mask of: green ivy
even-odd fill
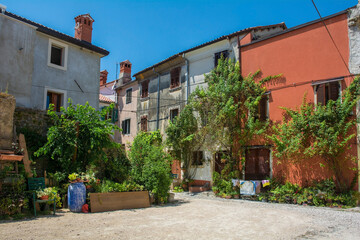
[[[282,161],[287,161],[300,163],[304,163],[307,159],[318,156],[323,160],[320,166],[324,166],[332,171],[335,177],[337,185],[340,190],[345,190],[347,185],[344,179],[344,170],[347,162],[353,158],[350,154],[349,150],[351,146],[350,142],[356,135],[355,127],[356,119],[353,114],[359,98],[360,87],[359,78],[355,78],[348,88],[343,91],[343,97],[335,101],[330,100],[325,106],[320,105],[314,106],[314,104],[306,101],[306,94],[300,108],[295,109],[283,108],[285,112],[285,116],[282,123],[276,124],[273,127],[274,133],[269,138],[274,142],[274,155]],[[353,168],[354,172],[354,177],[357,177],[357,170]]]

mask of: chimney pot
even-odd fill
[[[106,84],[107,80],[107,76],[108,74],[107,70],[104,70],[100,72],[100,86],[102,86]]]
[[[92,36],[92,32],[93,28],[92,27],[94,20],[90,15],[91,14],[83,14],[76,17],[75,18],[75,24],[76,22],[75,29],[75,38],[91,43]]]
[[[119,78],[122,83],[123,84],[124,84],[131,81],[131,69],[132,65],[130,61],[128,60],[126,60],[120,63],[120,73]]]

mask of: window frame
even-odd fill
[[[67,107],[66,102],[67,104],[66,98],[67,100],[67,92],[66,90],[62,90],[48,87],[45,87],[44,90],[44,96],[43,100],[44,102],[43,106],[43,110],[47,111],[47,96],[49,92],[57,94],[62,95],[61,103],[60,106]]]
[[[142,116],[141,115],[140,124],[140,131],[144,132],[148,132],[148,116],[146,115]],[[146,122],[146,126],[145,124],[146,129],[144,131],[143,127],[143,123],[144,119]]]
[[[324,91],[326,91],[326,87],[328,87],[328,99],[326,99],[326,92],[324,92],[324,104],[322,105],[326,106],[327,102],[330,100],[336,101],[339,97],[340,99],[342,95],[342,81],[345,79],[331,79],[333,80],[329,80],[320,82],[316,82],[311,85],[313,85],[314,95],[314,104],[317,105],[319,104],[319,100],[318,91],[320,86],[324,86]],[[331,99],[330,94],[331,96],[331,84],[333,83],[337,83],[338,85],[338,98],[336,99]]]
[[[122,134],[125,135],[130,135],[131,131],[131,119],[129,118],[125,119],[122,121]],[[127,129],[125,129],[126,124],[128,121],[128,125]],[[125,130],[129,130],[127,131],[123,131]]]
[[[191,166],[196,167],[200,167],[204,165],[205,159],[204,151],[198,150],[200,151],[193,151],[192,153],[192,157],[191,155],[192,159]],[[194,155],[196,154],[196,159],[194,159]],[[201,155],[201,160],[200,158]],[[200,163],[201,161],[201,165]]]
[[[173,118],[172,116],[172,112],[176,110],[177,110],[177,115],[175,117],[178,117],[180,113],[180,108],[178,107],[174,108],[169,109],[169,119],[172,123],[174,119],[174,116]]]
[[[216,68],[218,64],[218,60],[221,59],[221,55],[224,55],[224,58],[227,59],[229,58],[229,50],[227,49],[225,50],[214,53],[214,68]],[[224,54],[225,53],[227,54]]]
[[[68,51],[68,45],[50,38],[49,37],[48,50],[48,55],[47,64],[50,68],[51,67],[66,71],[67,69]],[[58,64],[51,63],[51,59],[52,47],[54,46],[62,49],[62,54],[61,59],[62,57],[62,61],[61,65],[56,65]]]
[[[259,119],[259,121],[264,122],[266,122],[269,118],[269,97],[270,93],[265,93],[262,97],[262,98],[259,103],[258,107],[257,116],[256,114],[255,119]],[[265,116],[261,116],[262,112],[261,109],[261,105],[263,100],[265,100]]]
[[[145,98],[149,97],[149,80],[148,80],[141,82],[141,98]],[[146,93],[146,97],[144,93],[144,85],[147,85],[147,88],[145,88],[147,90]]]
[[[126,104],[130,104],[132,101],[132,88],[128,88],[127,90],[126,88],[126,96],[125,94],[126,99],[125,100]],[[130,92],[130,97],[128,96],[128,92]]]
[[[172,69],[171,68],[170,75],[170,89],[174,89],[180,87],[181,83],[181,67],[176,67]]]

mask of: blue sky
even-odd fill
[[[116,63],[128,59],[133,63],[132,73],[135,73],[181,51],[226,34],[250,27],[285,22],[288,28],[316,19],[318,16],[310,0],[239,0],[235,1],[221,0],[188,0],[184,1],[166,0],[159,0],[155,1],[145,0],[112,1],[108,0],[63,0],[59,1],[47,0],[0,0],[1,4],[6,5],[8,11],[42,24],[69,35],[74,36],[75,16],[85,13],[90,13],[95,20],[92,43],[107,50],[111,53],[101,61],[101,70],[105,69],[109,72],[108,81],[114,80],[116,72]],[[358,0],[315,0],[322,15],[326,16],[356,5]]]

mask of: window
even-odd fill
[[[316,102],[318,104],[326,105],[329,100],[333,100],[335,101],[339,98],[340,94],[340,82],[338,81],[332,81],[334,82],[329,82],[321,84],[319,84],[315,86]]]
[[[179,113],[179,109],[174,109],[170,110],[170,121],[173,122],[173,120],[177,117]]]
[[[255,115],[255,119],[259,119],[259,121],[266,121],[268,118],[268,96],[266,95],[264,95],[260,101],[258,107],[258,112],[256,117]]]
[[[149,86],[149,81],[144,81],[143,83],[142,81],[142,86],[141,97],[144,98],[148,97],[148,92],[149,94],[148,90]]]
[[[126,91],[126,104],[127,104],[131,103],[132,99],[132,88],[128,89]]]
[[[170,71],[170,75],[171,79],[170,89],[179,87],[180,85],[180,75],[181,69],[182,68],[178,67],[176,68],[175,68]]]
[[[130,119],[125,119],[127,120],[122,121],[122,134],[130,134]]]
[[[62,56],[63,48],[59,47],[53,45],[51,48],[51,63],[54,64],[61,66],[62,66]]]
[[[60,112],[60,108],[62,105],[62,94],[51,92],[47,92],[46,105],[46,109],[49,109],[50,104],[54,104],[54,109],[56,112]]]
[[[67,69],[67,61],[68,49],[68,45],[64,44],[61,42],[56,41],[52,39],[49,39],[48,58],[48,66],[49,66],[60,69],[65,70]]]
[[[147,116],[143,116],[142,118],[141,116],[141,131],[146,132],[147,132],[147,124],[148,120],[147,122]]]
[[[195,151],[193,152],[192,161],[192,165],[195,166],[199,166],[203,165],[204,160],[203,151]]]
[[[214,61],[215,60],[214,66],[217,67],[219,59],[221,59],[222,55],[224,59],[227,59],[229,54],[228,51],[229,50],[226,50],[221,52],[215,53]]]
[[[267,148],[250,148],[252,149],[247,149],[245,155],[245,180],[263,180],[269,177],[270,177],[270,150]]]

